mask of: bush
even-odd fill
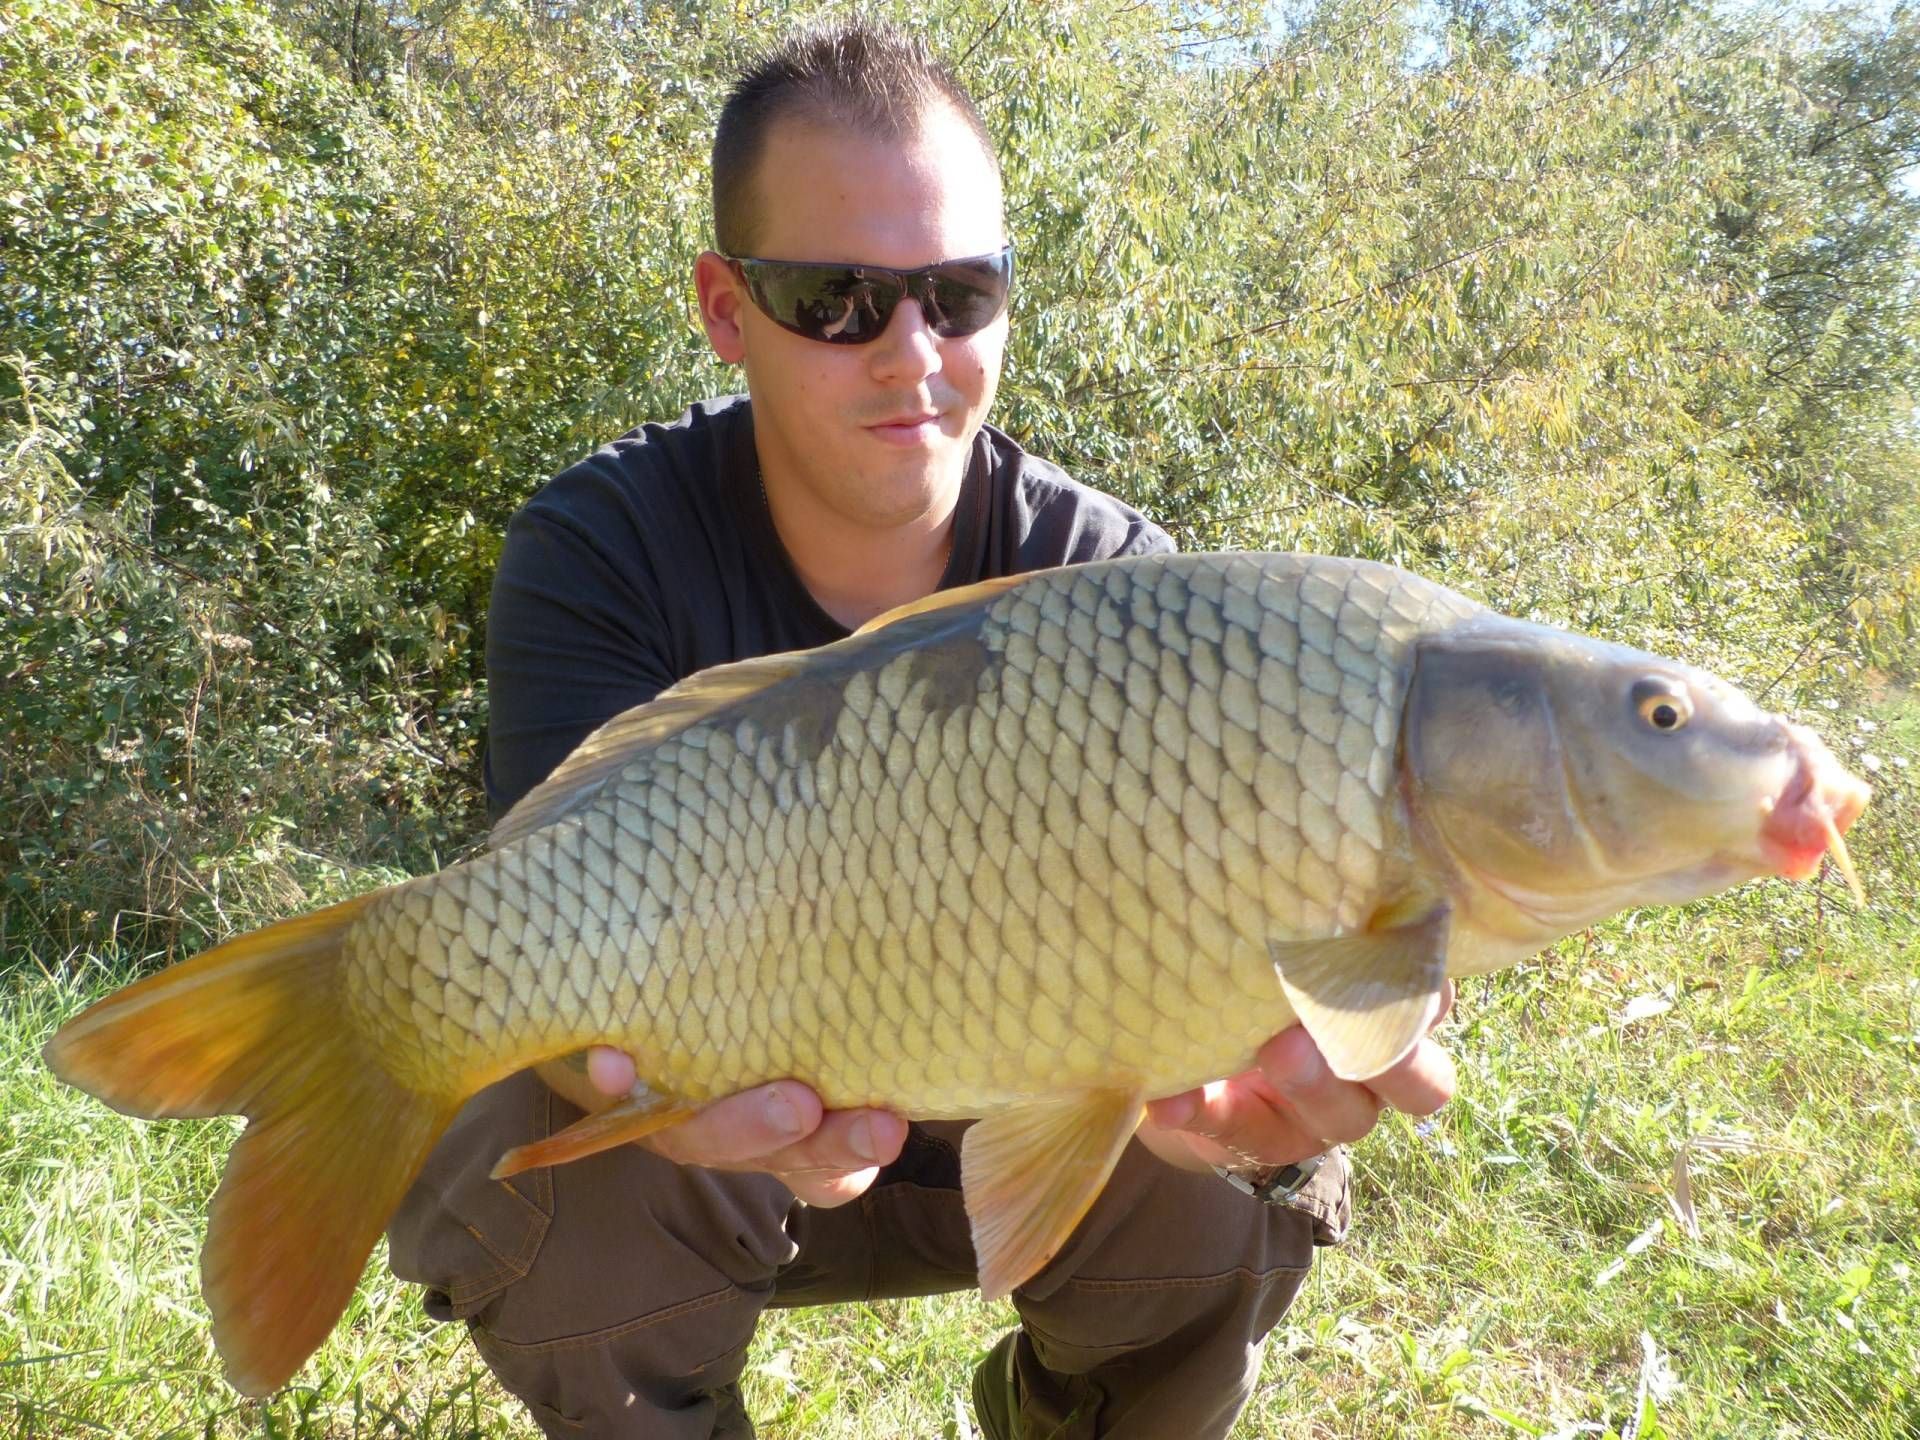
[[[0,22],[0,501],[0,803],[19,821],[0,842],[9,931],[74,946],[133,926],[127,944],[162,949],[295,904],[309,889],[438,864],[477,839],[482,627],[490,570],[506,518],[546,476],[612,435],[739,383],[712,362],[691,319],[686,274],[706,235],[706,144],[731,63],[769,22],[706,4],[475,9],[183,0],[146,11],[89,0],[17,0]],[[1022,270],[998,420],[1037,451],[1150,510],[1190,548],[1236,545],[1362,553],[1414,566],[1504,607],[1689,656],[1793,704],[1920,671],[1911,625],[1920,541],[1914,410],[1916,196],[1897,179],[1920,155],[1910,75],[1920,18],[1810,12],[1783,26],[1732,7],[1472,6],[1054,6],[1033,15],[957,0],[922,23],[975,91],[1000,142]]]

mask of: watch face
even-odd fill
[[[1231,1170],[1221,1166],[1214,1166],[1217,1173],[1236,1189],[1271,1204],[1285,1204],[1304,1187],[1327,1158],[1323,1154],[1309,1157],[1301,1162],[1253,1170]]]
[[[1303,1161],[1279,1167],[1269,1173],[1263,1183],[1254,1192],[1270,1203],[1283,1203],[1303,1189],[1323,1163],[1324,1156],[1313,1156]]]

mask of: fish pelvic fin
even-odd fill
[[[367,895],[244,935],[112,994],[66,1023],[45,1046],[45,1058],[59,1078],[132,1115],[151,1118],[245,1114],[250,1122],[233,1148],[212,1204],[200,1273],[216,1343],[235,1389],[261,1397],[281,1386],[325,1339],[349,1301],[375,1243],[434,1142],[456,1113],[461,1096],[419,1094],[393,1078],[344,1013],[341,989],[346,935],[372,897]]]
[[[1443,902],[1404,923],[1330,939],[1296,942],[1270,942],[1269,950],[1280,985],[1289,1003],[1335,1074],[1351,1082],[1371,1079],[1405,1059],[1431,1027],[1441,1008],[1446,977],[1450,910]]]
[[[1046,1099],[982,1119],[967,1129],[962,1141],[962,1183],[978,1265],[979,1286],[984,1300],[999,1300],[1035,1274],[1060,1251],[1101,1192],[1145,1112],[1140,1092],[1092,1091]]]
[[[653,1091],[638,1091],[606,1109],[588,1115],[546,1139],[509,1149],[490,1171],[490,1179],[503,1180],[533,1168],[567,1163],[643,1138],[685,1120],[697,1112],[699,1107]]]

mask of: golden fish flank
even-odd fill
[[[217,1342],[241,1390],[273,1389],[323,1340],[424,1155],[467,1097],[502,1076],[602,1040],[632,1051],[652,1091],[503,1159],[499,1173],[576,1158],[678,1122],[704,1101],[780,1076],[808,1081],[830,1106],[886,1105],[914,1117],[981,1117],[963,1142],[962,1175],[985,1294],[1005,1294],[1055,1254],[1104,1183],[1149,1099],[1244,1069],[1258,1044],[1299,1017],[1338,1073],[1365,1079],[1404,1057],[1435,1015],[1445,976],[1510,962],[1625,905],[1692,898],[1769,870],[1807,875],[1867,800],[1818,740],[1684,665],[1502,617],[1414,576],[1368,562],[1252,554],[1128,559],[992,582],[906,606],[841,644],[707,671],[603,727],[501,823],[484,858],[243,937],[108,998],[62,1028],[47,1053],[60,1075],[136,1115],[249,1114],[213,1207],[203,1271]]]
[[[1006,589],[959,624],[940,608],[886,627],[791,702],[784,686],[742,699],[617,763],[584,802],[567,771],[528,803],[494,854],[379,899],[353,934],[348,995],[356,1020],[418,1089],[444,1088],[450,1067],[484,1084],[509,1060],[611,1037],[644,1058],[655,1088],[698,1102],[783,1074],[809,1079],[829,1105],[890,1104],[919,1116],[970,1116],[1069,1084],[1128,1082],[1156,1095],[1226,1072],[1270,1034],[1278,1005],[1267,942],[1354,930],[1379,902],[1407,648],[1429,614],[1465,615],[1464,601],[1407,575],[1331,565],[1299,582],[1250,554],[1187,576],[1169,566],[1066,570]],[[571,767],[621,755],[626,738],[612,733]],[[1075,1017],[1086,992],[1100,993],[1107,1015]],[[568,797],[551,824],[543,799]]]

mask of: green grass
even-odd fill
[[[1392,1118],[1357,1151],[1356,1235],[1344,1249],[1326,1252],[1273,1344],[1239,1437],[1570,1436],[1622,1431],[1646,1389],[1653,1435],[1913,1440],[1920,1419],[1920,935],[1909,868],[1888,868],[1913,814],[1911,789],[1867,827],[1855,851],[1873,898],[1867,913],[1845,910],[1837,888],[1760,884],[1714,904],[1628,917],[1513,973],[1467,984],[1446,1038],[1462,1070],[1459,1096],[1431,1126]],[[54,1083],[38,1054],[55,1023],[127,973],[120,958],[16,957],[0,975],[0,1433],[22,1437],[91,1436],[535,1437],[535,1428],[474,1361],[457,1327],[434,1327],[376,1257],[351,1311],[295,1386],[263,1405],[243,1403],[221,1384],[196,1283],[199,1236],[233,1123],[133,1123]],[[769,1316],[748,1363],[749,1399],[765,1437],[969,1436],[964,1400],[972,1361],[1012,1317],[964,1296]],[[1676,1193],[1683,1172],[1692,1220]]]

